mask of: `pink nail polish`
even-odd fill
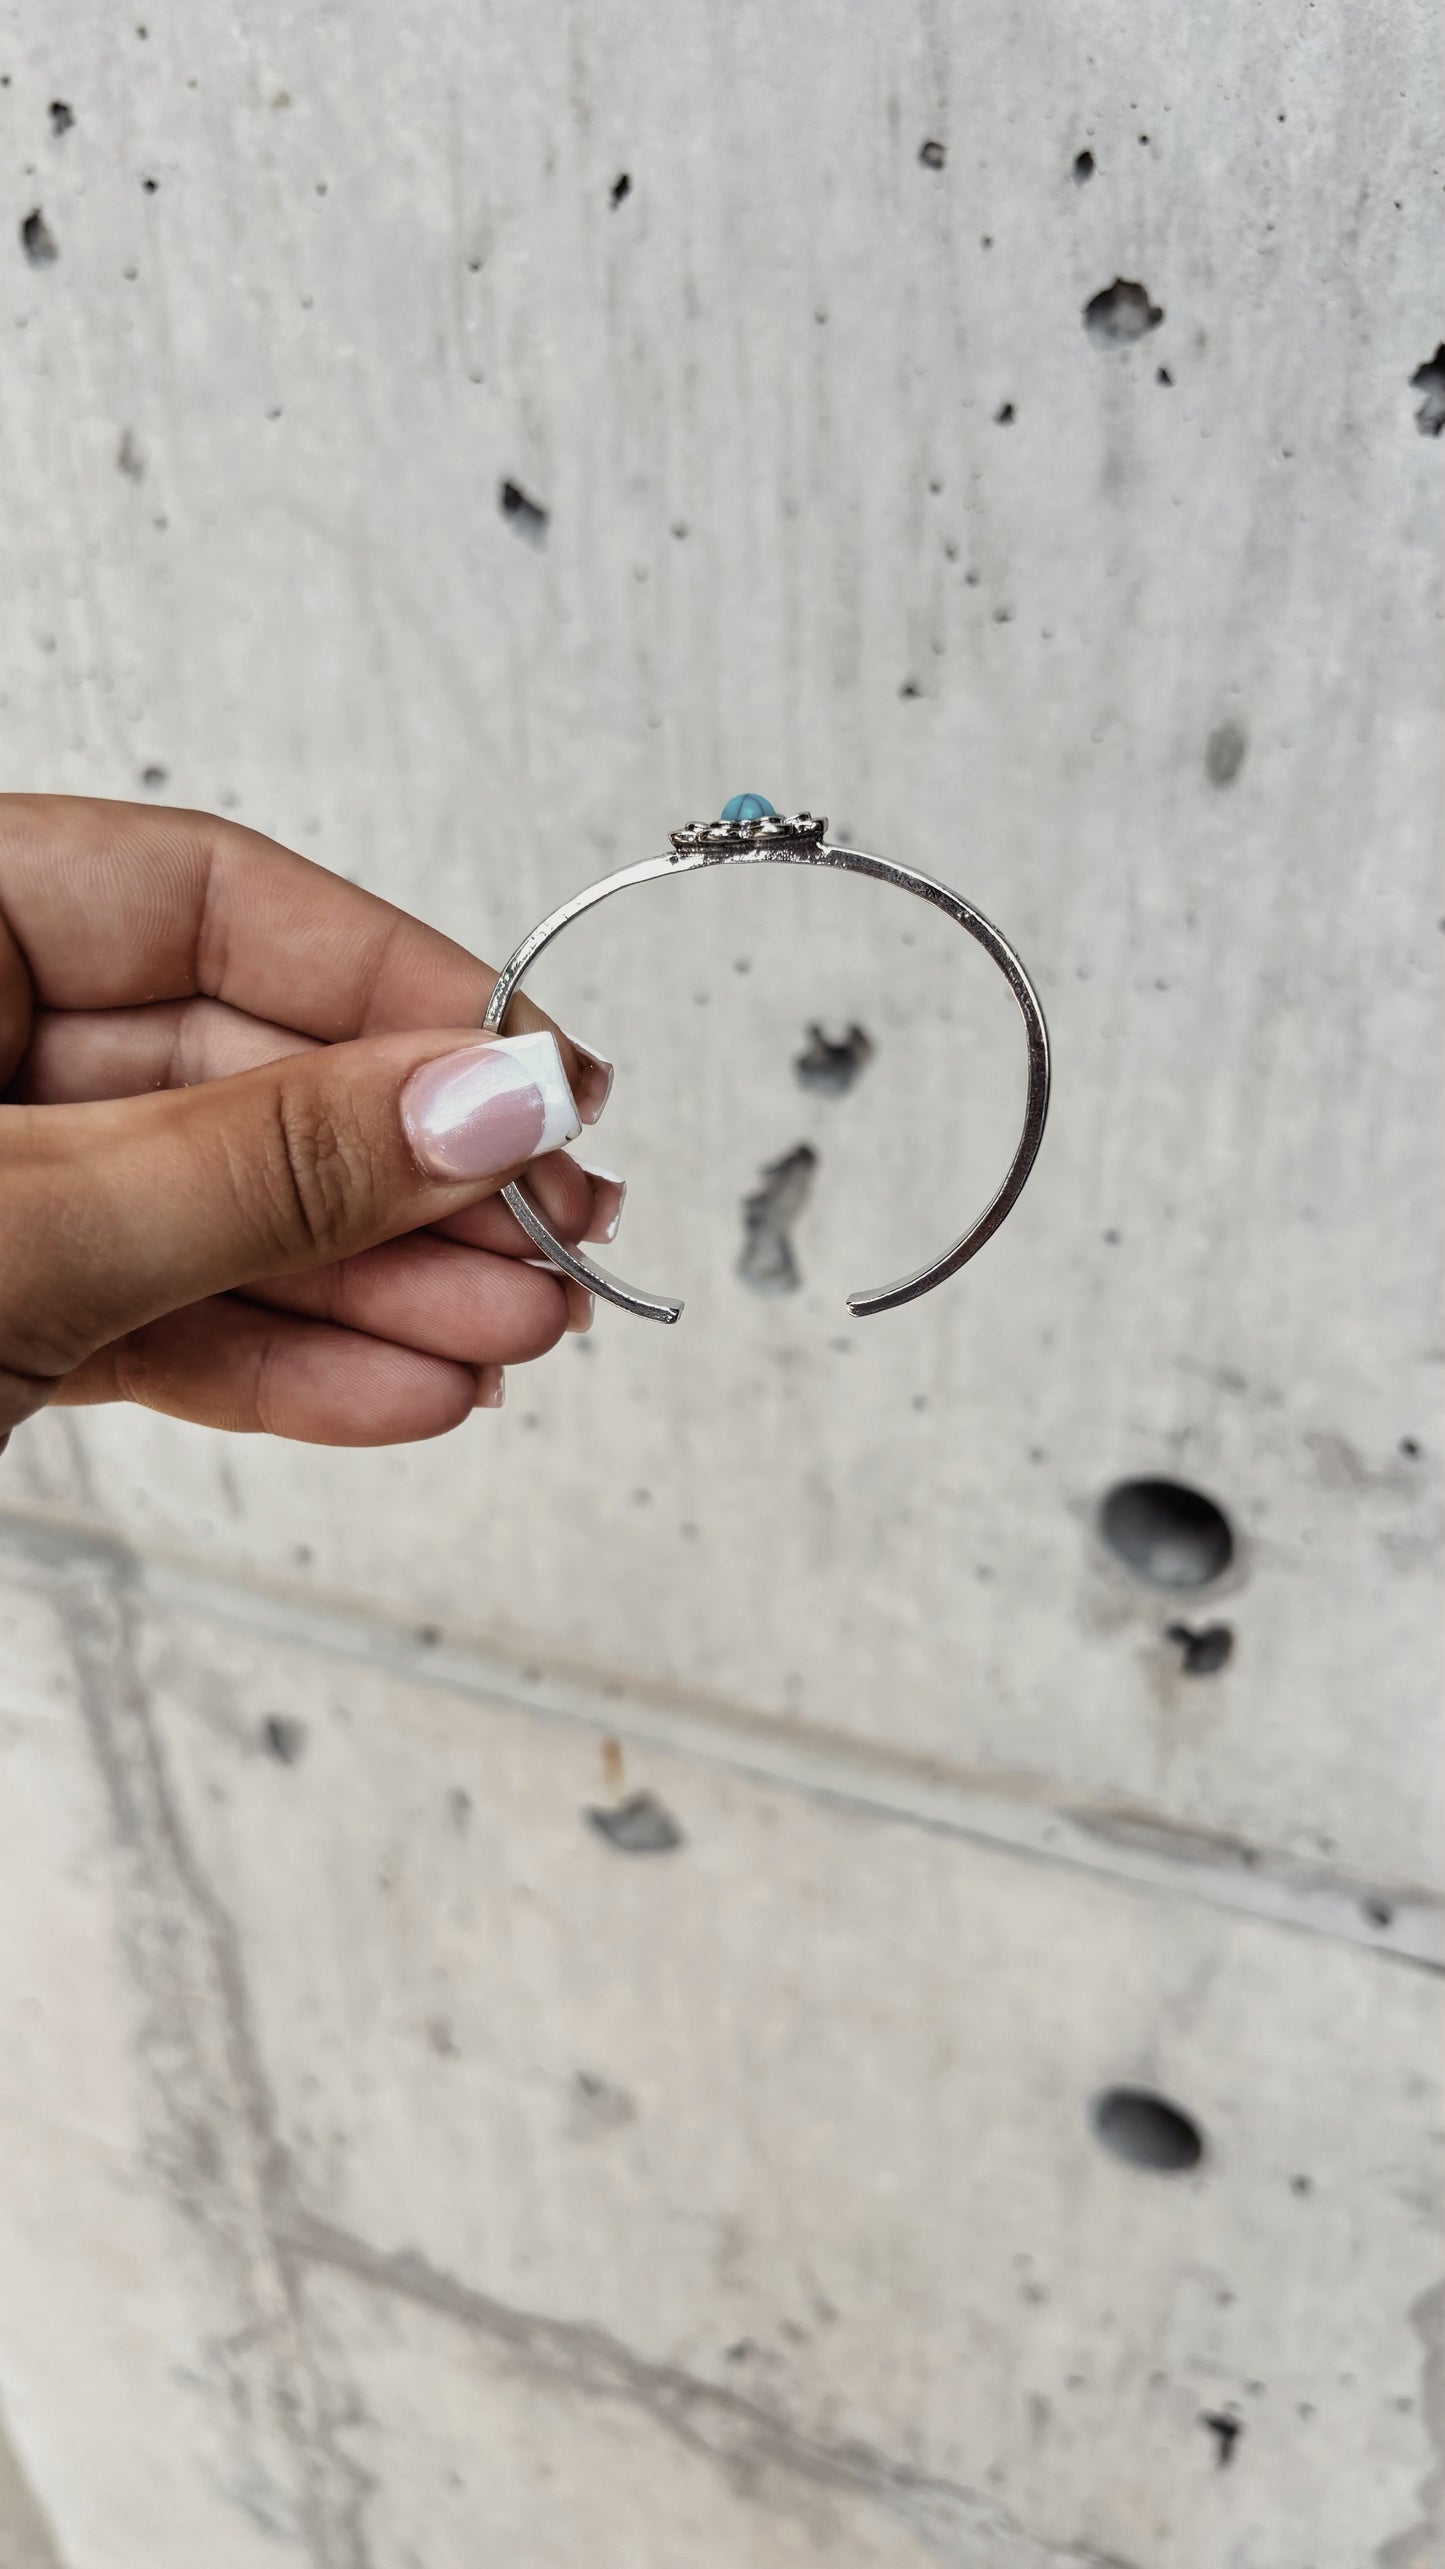
[[[506,1385],[504,1368],[496,1364],[490,1364],[479,1368],[477,1392],[474,1407],[499,1410],[505,1403]]]
[[[602,1244],[612,1243],[617,1234],[627,1191],[626,1182],[615,1174],[595,1167],[587,1167],[584,1172],[592,1182],[593,1208],[589,1226],[582,1236],[584,1242]]]
[[[504,1037],[455,1050],[421,1066],[408,1078],[401,1095],[401,1116],[413,1151],[425,1174],[440,1180],[467,1181],[495,1176],[574,1139],[580,1130],[579,1111],[566,1082],[556,1041],[549,1033]]]
[[[581,1067],[576,1094],[578,1112],[584,1125],[590,1127],[599,1120],[610,1095],[615,1074],[614,1065],[574,1036],[568,1037],[580,1059]]]

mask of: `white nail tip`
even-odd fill
[[[554,1151],[578,1136],[583,1126],[573,1094],[567,1082],[557,1041],[551,1034],[541,1031],[496,1039],[496,1049],[514,1061],[526,1084],[534,1088],[542,1101],[544,1113],[543,1131],[535,1147],[535,1157]]]

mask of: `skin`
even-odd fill
[[[0,795],[0,1436],[45,1404],[129,1400],[210,1426],[341,1445],[389,1444],[446,1433],[477,1404],[482,1369],[540,1358],[585,1314],[560,1280],[521,1262],[536,1253],[497,1196],[511,1171],[469,1185],[431,1181],[410,1152],[397,1101],[409,1071],[451,1049],[473,1044],[495,974],[434,930],[256,833],[203,813],[58,797]],[[592,1180],[560,1153],[530,1164],[529,1181],[558,1236],[577,1242],[595,1218]],[[516,1002],[508,1031],[552,1030],[574,1093],[587,1081],[588,1061],[529,1002]]]

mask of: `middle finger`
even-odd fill
[[[545,1270],[417,1232],[322,1269],[250,1286],[245,1299],[372,1335],[415,1350],[472,1366],[525,1363],[546,1353],[571,1329],[588,1325],[591,1297]]]

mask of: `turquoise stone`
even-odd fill
[[[733,797],[726,803],[720,817],[725,822],[747,821],[776,816],[775,808],[767,798],[754,793],[743,793]]]

